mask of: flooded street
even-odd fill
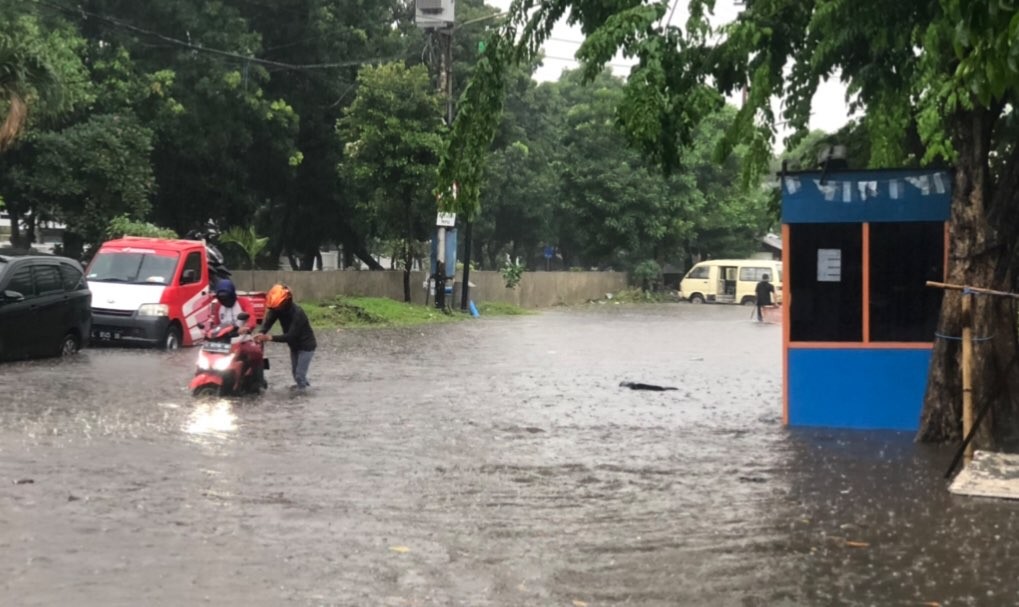
[[[0,581],[4,605],[496,605],[500,606],[701,605],[1019,605],[1019,504],[950,496],[942,478],[952,450],[913,445],[911,434],[788,429],[781,425],[781,328],[749,321],[749,307],[673,306],[600,306],[413,329],[321,333],[307,395],[291,395],[285,347],[271,343],[270,391],[258,398],[194,402],[185,391],[198,351],[88,350],[71,362],[43,361],[0,365]],[[619,388],[621,380],[675,386],[677,391],[649,392]]]

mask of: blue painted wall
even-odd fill
[[[790,425],[871,429],[916,430],[918,426],[932,350],[922,349],[812,349],[790,348],[788,352],[788,412]]]
[[[951,173],[943,170],[921,169],[902,170],[862,171],[807,172],[792,173],[782,176],[782,223],[851,223],[919,221],[946,221],[949,217],[951,197]]]

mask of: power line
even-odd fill
[[[576,40],[564,38],[556,37],[551,37],[551,36],[546,39],[552,41],[567,43],[573,44],[582,45],[584,41],[582,40]]]
[[[491,19],[504,17],[509,14],[505,12],[497,12],[491,14],[480,17],[466,21],[456,24],[454,24],[453,29],[456,30],[469,25]]]
[[[573,63],[580,64],[581,62],[575,58],[570,58],[560,57],[548,55],[542,55],[540,59],[546,59]],[[612,67],[616,67],[622,69],[628,69],[635,66],[632,64],[606,63],[605,65]]]

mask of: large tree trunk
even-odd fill
[[[367,265],[370,270],[386,270],[371,254],[362,238],[355,234],[353,230],[347,227],[344,222],[343,240],[342,240],[344,255],[349,251],[350,255],[355,256]],[[352,263],[352,256],[350,261],[347,262],[348,267]]]
[[[84,247],[84,239],[79,235],[66,229],[62,234],[63,252],[64,256],[81,261],[83,259]]]
[[[386,270],[371,254],[362,243],[355,252],[356,257],[366,264],[370,270]]]
[[[11,207],[8,207],[8,211],[10,219],[10,230],[11,228],[10,242],[14,248],[26,248],[28,244],[22,241],[20,213]]]
[[[31,248],[36,242],[37,224],[37,214],[34,209],[33,209],[27,217],[26,222],[26,228],[24,236],[24,239],[27,245],[27,248]]]
[[[349,268],[354,265],[354,261],[358,258],[347,244],[343,244],[344,260],[344,269]],[[375,261],[373,257],[369,254],[366,256],[373,261]]]
[[[1012,193],[1003,189],[1015,180],[1015,165],[1010,163],[996,188],[988,164],[991,135],[996,114],[976,110],[958,118],[955,140],[957,153],[952,203],[947,282],[1006,291],[1011,289],[1010,252],[1011,244],[1002,240],[1014,233],[1015,225],[992,224],[987,217],[995,215],[1015,223],[1014,213],[1003,213],[994,209],[1012,202]],[[1019,396],[1019,343],[1016,336],[1016,311],[1013,300],[998,297],[966,295],[973,298],[973,334],[975,338],[973,361],[973,400],[976,415],[988,403],[991,408],[976,437],[976,445],[989,447],[1011,441],[1017,435],[1015,402]],[[961,341],[961,303],[963,295],[957,292],[945,292],[937,333],[942,336],[935,343],[918,437],[918,441],[939,442],[962,440]]]
[[[499,262],[498,256],[498,252],[499,248],[495,244],[490,242],[488,245],[488,253],[489,259],[491,266],[489,269],[494,271],[498,271],[501,266]]]

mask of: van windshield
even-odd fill
[[[108,251],[99,253],[90,265],[87,280],[101,282],[122,282],[136,284],[170,284],[177,266],[179,255],[175,253],[159,255],[153,253],[114,251]]]
[[[710,274],[710,266],[696,266],[687,274],[686,278],[695,279],[705,279],[709,278]]]

